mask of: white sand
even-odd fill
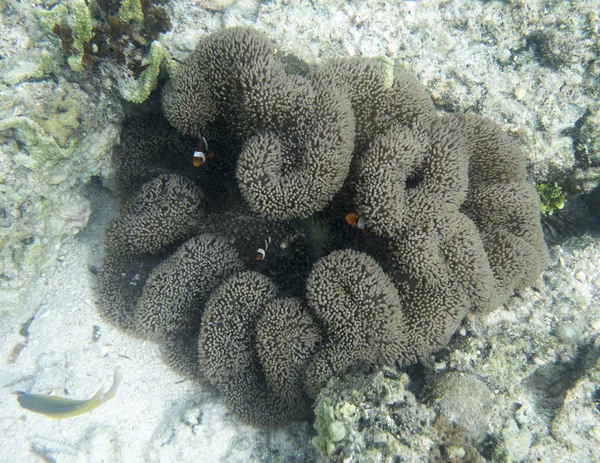
[[[26,339],[18,332],[31,315],[24,314],[17,320],[4,320],[0,330],[0,357],[3,363],[0,378],[0,462],[55,461],[59,462],[162,461],[256,461],[271,453],[292,454],[303,449],[312,450],[304,432],[295,437],[299,429],[308,429],[306,424],[271,433],[238,424],[215,393],[202,391],[198,385],[173,373],[163,364],[158,346],[150,342],[138,340],[121,332],[100,318],[95,308],[94,277],[87,264],[100,264],[103,229],[111,210],[116,212],[116,203],[109,193],[97,186],[90,189],[95,198],[94,214],[89,225],[80,235],[65,240],[58,261],[36,283],[37,291],[30,306],[38,309]],[[100,387],[109,388],[116,365],[123,370],[123,379],[115,397],[91,412],[77,417],[55,420],[23,409],[18,405],[16,391],[54,395],[76,399],[90,399]],[[27,342],[13,364],[8,360],[15,346]],[[93,341],[94,326],[99,327],[99,338]]]

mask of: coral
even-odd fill
[[[159,75],[162,68],[171,69],[173,66],[170,55],[164,46],[159,41],[153,41],[150,46],[150,50],[147,56],[141,63],[139,68],[141,72],[136,79],[129,81],[130,85],[125,85],[121,91],[123,97],[127,100],[134,103],[143,103],[157,87]]]
[[[132,22],[137,25],[143,22],[144,16],[142,9],[142,5],[140,0],[122,0],[120,7],[117,13],[117,17],[121,20],[127,22]]]
[[[80,72],[109,56],[114,58],[120,64],[124,64],[131,72],[131,81],[139,79],[135,84],[126,85],[123,96],[130,101],[141,104],[156,87],[160,69],[163,64],[169,64],[170,58],[165,48],[156,40],[159,33],[167,32],[172,26],[167,11],[156,5],[161,0],[99,0],[88,5],[84,0],[71,0],[67,6],[60,4],[49,10],[39,10],[40,20],[44,28],[60,37],[63,50],[67,56],[67,61],[72,70]]]
[[[93,35],[93,24],[91,14],[85,0],[72,0],[66,4],[61,3],[55,6],[50,10],[40,10],[38,13],[42,26],[47,30],[60,37],[61,41],[62,47],[67,56],[67,62],[73,71],[80,72],[92,62],[90,45]]]
[[[552,186],[546,183],[540,183],[536,185],[536,189],[540,198],[540,207],[543,215],[552,215],[557,210],[562,210],[565,205],[565,197],[561,187],[555,184]]]
[[[172,367],[194,377],[202,377],[222,392],[231,408],[242,421],[271,426],[306,417],[310,402],[331,379],[345,372],[412,363],[447,344],[465,316],[486,313],[504,303],[514,291],[533,283],[546,265],[547,253],[541,232],[538,197],[526,180],[525,162],[518,146],[491,121],[471,115],[438,115],[423,88],[407,72],[376,59],[339,59],[317,67],[307,74],[294,72],[264,36],[252,30],[233,27],[205,37],[174,74],[163,95],[163,107],[167,120],[181,133],[177,136],[155,117],[141,118],[127,127],[117,162],[122,193],[125,197],[140,189],[107,228],[104,268],[100,278],[101,303],[106,317],[143,337],[161,341]],[[344,435],[336,424],[321,449],[329,452]],[[206,163],[191,165],[194,137]],[[156,176],[165,171],[179,174]]]
[[[82,71],[84,63],[84,45],[92,39],[92,19],[87,5],[85,0],[72,0],[71,5],[74,17],[75,17],[75,26],[72,31],[73,42],[71,48],[73,53],[67,60],[70,67],[75,71]]]
[[[407,374],[399,374],[392,369],[385,367],[372,375],[348,375],[330,380],[321,395],[317,398],[315,406],[315,429],[317,433],[312,442],[326,462],[344,462],[350,458],[356,462],[391,461],[395,460],[415,462],[430,461],[429,457],[435,445],[437,430],[434,425],[435,412],[419,402],[409,387],[409,378]],[[363,406],[365,402],[371,404],[368,408]]]
[[[73,145],[66,148],[61,148],[53,137],[48,134],[41,125],[29,118],[17,116],[0,120],[0,132],[11,129],[16,132],[15,137],[27,146],[28,156],[22,155],[14,157],[15,162],[29,169],[35,169],[44,164],[52,164],[62,159],[70,157],[75,149]]]
[[[107,96],[85,90],[83,86],[57,75],[47,79],[35,78],[30,74],[17,85],[4,85],[0,95],[0,104],[4,109],[0,122],[0,187],[2,202],[0,209],[0,311],[18,314],[34,310],[35,299],[26,293],[39,285],[38,279],[57,258],[65,238],[77,233],[86,226],[91,213],[91,205],[82,188],[92,177],[97,176],[109,165],[107,153],[118,137],[121,108]],[[32,69],[49,54],[37,54],[25,46],[13,58],[24,64],[19,69]],[[37,40],[37,28],[33,28],[28,43],[35,44]],[[14,34],[21,34],[19,42],[24,38],[22,25]]]

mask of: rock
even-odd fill
[[[432,386],[432,393],[436,410],[453,423],[463,428],[476,440],[481,440],[486,434],[494,400],[492,393],[484,383],[475,376],[456,372],[450,372],[437,377]]]
[[[238,0],[201,0],[200,5],[204,8],[213,11],[224,11]]]

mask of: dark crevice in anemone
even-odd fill
[[[407,177],[405,181],[405,185],[406,189],[413,189],[419,186],[423,180],[424,178],[423,172],[422,170],[418,170],[418,171],[413,172],[408,176]]]

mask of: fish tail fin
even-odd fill
[[[94,398],[99,400],[102,404],[116,395],[116,391],[122,380],[122,373],[121,369],[118,365],[115,369],[114,374],[113,382],[110,388],[105,392],[102,388],[97,392]]]

